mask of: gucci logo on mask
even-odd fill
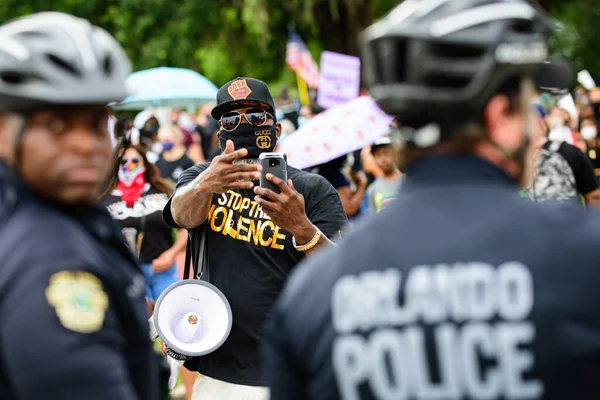
[[[262,150],[267,149],[269,149],[271,146],[271,137],[269,136],[258,136],[256,139],[256,144],[258,148]]]

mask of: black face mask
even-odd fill
[[[277,135],[275,126],[255,126],[248,124],[242,124],[231,132],[223,130],[220,131],[219,143],[221,150],[225,149],[227,140],[232,140],[234,144],[235,150],[246,148],[248,151],[246,158],[258,158],[261,153],[266,152],[272,152],[275,148],[277,141]]]
[[[159,127],[155,125],[152,125],[146,129],[143,129],[140,131],[141,135],[148,137],[151,137],[158,133]]]

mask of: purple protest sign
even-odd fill
[[[321,53],[320,66],[320,78],[317,102],[321,107],[328,108],[338,105],[357,98],[359,94],[360,78],[360,58],[337,53],[325,51]]]

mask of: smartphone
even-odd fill
[[[287,185],[287,167],[286,156],[284,153],[276,152],[267,152],[259,154],[259,161],[262,168],[260,179],[260,187],[269,189],[278,194],[281,192],[279,187],[266,179],[266,174],[271,173],[283,180]]]

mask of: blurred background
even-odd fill
[[[398,4],[399,0],[0,0],[0,23],[15,17],[39,11],[56,10],[83,17],[111,32],[125,48],[133,63],[134,71],[163,66],[188,68],[197,71],[218,86],[237,76],[251,76],[265,81],[269,84],[274,95],[278,95],[282,87],[289,87],[293,96],[296,90],[295,74],[286,66],[285,58],[289,29],[293,27],[319,64],[322,50],[358,56],[357,35],[360,31]],[[600,9],[596,0],[543,0],[538,3],[551,12],[563,27],[553,40],[553,52],[566,56],[574,62],[576,71],[586,69],[595,77],[600,74]]]

